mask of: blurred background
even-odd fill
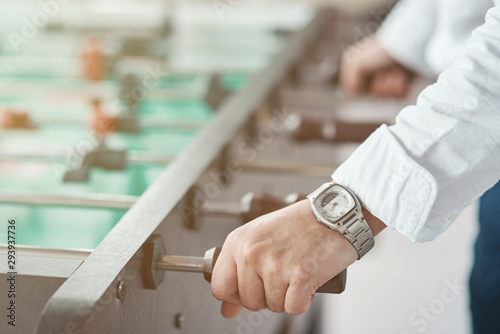
[[[383,0],[276,1],[235,0],[179,1],[139,0],[111,0],[89,1],[70,0],[12,1],[0,0],[0,103],[2,127],[0,131],[0,188],[3,198],[0,204],[0,219],[15,215],[22,221],[19,243],[31,247],[93,250],[126,212],[126,208],[118,207],[109,210],[34,208],[32,199],[22,205],[11,202],[15,195],[26,199],[26,193],[36,196],[101,195],[140,196],[161,173],[165,166],[188,146],[205,124],[211,121],[223,95],[242,90],[255,74],[261,72],[286,45],[286,32],[299,31],[309,23],[317,9],[333,8],[340,13],[330,33],[335,35],[319,70],[301,73],[313,84],[335,74],[340,56],[347,46],[373,32],[396,2]],[[414,244],[395,232],[388,229],[379,236],[376,248],[350,269],[346,291],[340,295],[323,295],[316,298],[321,313],[310,332],[353,334],[369,333],[384,334],[465,334],[470,332],[467,283],[472,259],[473,241],[477,232],[475,206],[464,211],[450,230],[432,243]],[[409,97],[403,100],[361,100],[336,107],[338,113],[364,120],[371,120],[376,112],[393,117],[403,106],[414,103],[419,91],[432,80],[421,78],[416,80]],[[129,162],[125,172],[94,170],[79,175],[72,164],[92,147],[102,145],[117,151],[127,150]],[[60,225],[69,218],[81,223],[78,228]],[[155,128],[160,124],[170,127],[169,131]],[[137,126],[148,128],[137,134]]]

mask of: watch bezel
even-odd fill
[[[327,227],[334,229],[340,230],[351,219],[345,220],[351,216],[355,216],[359,213],[360,203],[356,196],[347,188],[341,185],[334,183],[330,183],[325,187],[321,187],[318,192],[313,195],[310,199],[312,204],[312,209],[313,213],[320,222],[327,225]],[[321,213],[317,206],[316,200],[335,186],[339,187],[346,191],[350,195],[354,202],[354,206],[348,211],[338,219],[334,221],[331,218],[327,217]]]

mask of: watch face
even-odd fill
[[[355,202],[353,198],[348,191],[341,187],[337,186],[333,186],[320,195],[315,201],[315,205],[319,212],[326,218],[333,221],[336,221],[340,219],[353,209],[355,206]]]

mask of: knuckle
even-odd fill
[[[311,281],[311,273],[302,266],[299,266],[294,268],[293,272],[293,276],[290,283],[293,285],[299,286],[303,286],[307,284]]]
[[[248,301],[242,300],[242,305],[247,309],[254,312],[258,311],[262,309],[266,308],[266,307],[265,303],[256,301]]]
[[[254,312],[258,311],[264,308],[259,306],[260,305],[255,304],[251,304],[246,307],[246,308],[251,311]]]
[[[265,289],[266,301],[267,306],[272,312],[279,313],[283,313],[285,310],[285,297],[287,289],[288,284],[284,283],[280,286],[272,284],[267,284]]]
[[[227,245],[231,245],[236,240],[237,236],[237,230],[234,230],[227,236],[224,244]]]
[[[276,280],[281,279],[281,271],[279,265],[280,264],[275,264],[271,263],[265,268],[265,272],[264,276],[271,280]]]
[[[284,306],[272,305],[274,306],[269,306],[269,310],[270,310],[275,313],[284,313],[285,311],[285,310]]]
[[[283,313],[285,310],[284,302],[283,301],[281,302],[273,300],[268,300],[267,303],[268,309],[275,313]]]
[[[271,255],[265,263],[266,276],[270,278],[271,279],[273,279],[280,276],[283,266],[283,259],[282,257],[275,254],[273,255]]]
[[[222,301],[226,300],[229,296],[230,297],[225,290],[213,284],[212,285],[211,290],[213,295],[217,300]]]
[[[276,253],[272,253],[269,258],[269,262],[270,266],[276,268],[280,267],[283,263],[283,258],[284,252],[274,252]]]
[[[248,244],[242,247],[242,259],[244,264],[246,265],[250,265],[256,262],[259,257],[259,247],[254,244]]]

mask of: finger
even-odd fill
[[[409,79],[407,75],[403,70],[399,69],[396,69],[392,74],[393,76],[392,83],[394,87],[393,90],[395,94],[394,97],[399,98],[403,98],[407,96],[409,87]]]
[[[312,303],[314,296],[314,291],[308,286],[296,284],[291,284],[288,288],[286,293],[285,302],[285,309],[288,314],[293,315],[299,315],[304,313],[308,310]]]
[[[285,310],[285,299],[287,290],[287,286],[283,284],[281,280],[276,279],[276,275],[271,275],[275,277],[269,277],[264,280],[264,288],[266,300],[267,307],[273,312],[278,313],[283,313]]]
[[[380,83],[379,97],[390,98],[402,98],[406,96],[408,91],[408,86],[409,82],[406,74],[404,70],[400,68],[393,68],[388,70],[383,77],[383,82]]]
[[[235,317],[240,313],[243,308],[244,307],[238,304],[232,304],[227,302],[223,302],[221,308],[221,313],[225,318],[230,319],[234,318]]]
[[[377,98],[399,98],[401,94],[402,90],[401,84],[405,84],[401,80],[401,73],[399,69],[390,69],[392,70],[383,71],[379,72],[373,80],[371,88],[371,95]]]
[[[264,290],[264,286],[262,280],[255,271],[254,269],[248,266],[241,265],[238,274],[238,290],[239,294],[240,302],[244,307],[251,311],[256,311],[267,308],[266,299]]]
[[[366,85],[366,76],[362,68],[360,59],[355,47],[351,47],[343,54],[340,65],[339,76],[339,81],[340,85],[344,91],[348,94],[353,96],[358,95],[364,92]]]
[[[382,77],[380,87],[379,97],[382,98],[390,98],[394,96],[395,94],[394,88],[393,81],[394,77],[390,71],[385,71],[385,72]]]
[[[216,299],[234,304],[240,304],[240,300],[238,292],[238,277],[236,264],[230,251],[230,247],[223,248],[218,258],[213,270],[211,286],[213,295]]]
[[[385,80],[385,72],[383,71],[379,71],[373,75],[370,85],[369,91],[371,96],[376,98],[380,98],[383,97]]]
[[[378,61],[379,56],[373,53],[373,42],[369,40],[363,45],[353,47],[346,52],[341,63],[340,82],[343,88],[351,95],[358,95],[370,92],[370,87],[374,74],[381,71],[386,65]]]
[[[383,82],[381,86],[382,91],[381,96],[385,98],[396,98],[399,96],[401,89],[399,86],[401,83],[399,69],[389,69],[385,74]]]
[[[352,96],[361,95],[359,94],[365,93],[368,86],[369,79],[367,75],[362,68],[358,62],[354,61],[348,64],[344,61],[341,65],[341,68],[339,77],[339,81],[342,88],[346,93]]]
[[[341,87],[346,93],[350,95],[354,94],[354,90],[352,80],[352,69],[348,63],[347,65],[346,56],[344,55],[341,61],[339,73],[339,83]]]

